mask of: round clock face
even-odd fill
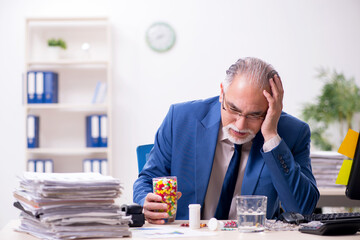
[[[146,40],[149,46],[154,50],[158,52],[164,52],[169,50],[174,46],[176,37],[174,31],[171,26],[165,23],[161,22],[157,22],[150,26],[146,33]]]

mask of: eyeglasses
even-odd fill
[[[255,122],[261,120],[262,120],[265,118],[265,114],[253,114],[243,115],[242,113],[235,109],[227,105],[226,101],[225,100],[225,94],[223,94],[222,109],[235,118],[239,117],[243,117],[247,120],[251,122]]]

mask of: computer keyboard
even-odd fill
[[[360,221],[360,212],[356,212],[352,213],[340,213],[318,214],[304,215],[304,218],[306,222],[317,221],[321,221],[321,222],[333,220],[337,220],[356,219]]]

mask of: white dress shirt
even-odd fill
[[[213,165],[209,182],[206,194],[202,213],[203,213],[202,219],[208,219],[213,218],[218,204],[223,183],[226,173],[227,169],[229,165],[234,152],[234,144],[230,140],[225,137],[224,131],[221,124],[219,131],[216,149],[214,159]],[[230,209],[229,215],[229,219],[236,219],[236,196],[241,194],[241,188],[245,170],[252,144],[252,141],[243,144],[242,149],[239,170],[238,176]],[[280,143],[281,139],[278,135],[264,143],[263,147],[263,151],[266,152],[270,151]]]

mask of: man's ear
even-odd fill
[[[222,102],[223,101],[223,97],[224,91],[223,85],[221,82],[220,87],[221,90],[219,98],[219,102]]]
[[[269,87],[267,87],[263,90],[266,90],[272,97],[273,95],[273,94],[271,86],[269,84]]]

